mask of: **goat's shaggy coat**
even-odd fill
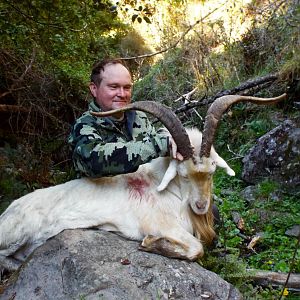
[[[129,238],[142,240],[141,249],[154,252],[171,257],[183,258],[193,260],[203,255],[203,243],[209,243],[214,237],[212,209],[212,176],[218,166],[225,169],[228,175],[234,176],[234,172],[216,152],[212,146],[215,131],[223,113],[233,104],[243,101],[248,101],[262,105],[276,103],[285,99],[287,94],[272,98],[260,98],[248,96],[230,95],[217,98],[208,110],[204,126],[204,134],[202,147],[202,134],[197,130],[188,130],[188,137],[180,121],[170,109],[153,102],[138,102],[104,114],[109,115],[121,111],[136,109],[154,113],[170,131],[180,151],[187,160],[182,162],[166,158],[155,159],[150,163],[140,166],[136,173],[94,180],[84,178],[71,181],[61,185],[35,191],[13,202],[0,218],[0,268],[14,269],[36,248],[48,239],[65,229],[96,227],[113,231],[118,231]],[[92,113],[99,116],[104,113]]]
[[[14,201],[0,217],[0,264],[5,265],[5,260],[14,259],[22,262],[38,246],[65,229],[96,227],[111,231],[116,231],[131,239],[142,240],[141,248],[146,251],[150,251],[173,257],[183,258],[193,260],[203,255],[203,243],[210,243],[215,235],[213,228],[213,218],[211,210],[212,180],[212,175],[217,166],[224,167],[229,175],[235,174],[212,147],[211,155],[206,161],[205,167],[198,157],[186,161],[180,162],[167,158],[158,158],[147,164],[141,166],[136,173],[93,179],[84,178],[73,180],[57,186],[37,190]],[[199,154],[202,134],[197,130],[188,130],[189,137],[195,152]]]

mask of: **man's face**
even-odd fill
[[[104,67],[104,70],[101,74],[102,80],[98,88],[94,83],[90,83],[89,88],[97,103],[103,111],[106,111],[119,108],[124,106],[130,103],[131,99],[132,85],[132,81],[131,76],[129,72],[123,65],[119,64],[109,64]],[[123,113],[118,116],[115,117],[122,117]]]

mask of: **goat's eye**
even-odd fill
[[[216,164],[215,160],[214,162],[213,160],[211,163],[212,166],[215,166]]]

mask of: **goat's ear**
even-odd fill
[[[171,160],[169,164],[168,169],[167,169],[161,182],[157,188],[157,191],[161,192],[162,191],[166,188],[172,179],[174,179],[177,173],[177,169],[178,161],[176,160]]]
[[[224,169],[229,176],[235,176],[235,173],[233,169],[231,169],[224,159],[218,155],[216,151],[212,148],[211,151],[211,155],[212,159],[216,162],[216,166],[217,166]]]

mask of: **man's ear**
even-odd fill
[[[94,98],[96,97],[96,93],[97,87],[95,83],[91,82],[90,81],[89,88],[91,93]]]

